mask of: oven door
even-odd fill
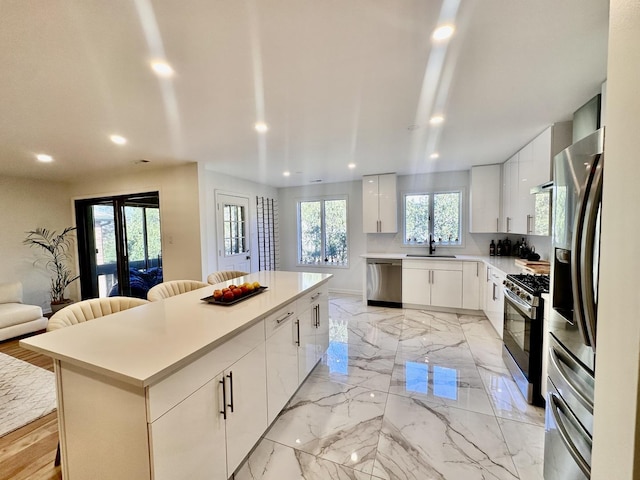
[[[531,379],[529,370],[530,362],[530,351],[532,331],[532,324],[535,320],[536,314],[536,308],[527,304],[508,289],[504,288],[504,327],[503,338],[504,344],[518,366],[527,379]]]

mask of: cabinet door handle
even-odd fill
[[[486,272],[487,272],[486,277],[486,281],[489,282],[490,280],[490,269],[488,266]]]
[[[477,270],[476,271],[476,276],[479,277],[479,263],[476,263]]]
[[[493,301],[497,300],[496,299],[496,285],[497,284],[493,283],[493,294],[492,292]]]
[[[279,324],[281,323],[291,316],[295,312],[288,312],[281,317],[277,319],[276,318],[276,323]]]
[[[316,305],[314,308],[315,324],[316,328],[319,328],[320,324],[319,307],[319,305]]]
[[[497,217],[496,220],[496,232],[499,232],[499,217]]]
[[[233,413],[234,411],[233,391],[233,381],[232,372],[231,370],[227,376],[228,379],[229,377],[230,391],[230,403],[226,406],[230,407],[231,412]]]
[[[321,292],[319,292],[317,293],[311,297],[311,301],[313,301],[318,298],[321,294]]]
[[[295,323],[296,323],[297,333],[297,338],[296,342],[297,346],[300,346],[300,321],[298,318]]]
[[[223,385],[222,386],[222,394],[223,398],[222,400],[223,409],[218,413],[222,413],[224,419],[226,420],[227,416],[226,411],[226,386],[225,382],[224,377],[218,382]]]
[[[510,217],[506,217],[506,227],[507,233],[510,232]]]
[[[527,234],[531,234],[532,232],[531,226],[532,215],[527,215],[527,225],[526,230],[527,228]]]

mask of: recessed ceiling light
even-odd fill
[[[354,169],[356,168],[356,164],[354,163],[350,163],[349,165],[348,163],[348,168],[350,169]]]
[[[255,127],[255,130],[261,133],[268,131],[268,127],[266,123],[262,122],[257,122],[254,127]]]
[[[163,61],[151,61],[151,67],[158,76],[165,77],[170,77],[175,73],[173,69],[167,62]]]
[[[283,171],[283,174],[285,177],[289,177],[290,176],[290,172],[289,171],[285,171],[284,173]]]
[[[436,115],[430,118],[430,124],[435,125],[440,124],[444,121],[444,117],[441,115]]]
[[[452,36],[455,30],[452,25],[442,25],[434,30],[432,37],[433,40],[438,41],[446,40]]]
[[[439,153],[435,152],[430,155],[431,160],[432,159],[436,159],[439,158]]]
[[[115,134],[110,136],[110,140],[114,143],[118,145],[123,145],[127,143],[127,139],[126,138]]]
[[[37,154],[36,157],[38,161],[45,163],[49,163],[53,161],[53,157],[49,155],[45,154]]]

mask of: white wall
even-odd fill
[[[202,270],[204,280],[209,273],[218,270],[217,261],[217,252],[216,217],[215,197],[216,191],[235,194],[249,198],[249,215],[251,247],[251,272],[258,271],[258,247],[256,226],[257,222],[256,197],[262,197],[278,199],[278,189],[208,170],[203,165],[199,169],[201,213],[202,257]],[[280,269],[284,270],[281,263]],[[279,217],[282,218],[282,210]]]
[[[146,170],[136,174],[118,175],[110,177],[101,176],[70,184],[70,194],[73,200],[154,191],[158,191],[160,199],[163,270],[164,280],[187,279],[201,279],[202,273],[200,222],[198,180],[198,166],[194,163],[182,166],[153,170]]]
[[[22,281],[25,303],[39,305],[46,311],[50,311],[49,281],[51,277],[42,266],[33,266],[38,250],[22,245],[26,231],[41,227],[59,231],[74,224],[71,213],[68,184],[4,176],[0,176],[0,224],[2,228],[0,235],[0,257],[2,264],[0,271],[0,282]],[[73,297],[73,289],[70,288],[67,296]]]
[[[330,283],[330,290],[360,294],[362,290],[364,266],[364,259],[359,256],[366,251],[366,236],[363,232],[362,221],[362,181],[329,184],[317,184],[300,187],[294,187],[279,189],[280,219],[280,249],[281,269],[293,271],[309,271],[325,273],[330,273],[334,275]],[[297,266],[297,202],[302,199],[319,198],[334,195],[346,196],[348,208],[347,219],[349,254],[349,267],[343,268]]]
[[[640,2],[627,0],[611,0],[610,8],[606,114],[605,153],[598,316],[595,411],[592,480],[640,479],[639,411],[640,333],[640,290],[637,278],[640,267],[638,240],[640,236],[640,218],[636,210],[640,204],[640,190],[637,183],[640,178],[640,97],[638,87],[640,76]]]

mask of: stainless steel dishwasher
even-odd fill
[[[398,308],[402,308],[402,260],[397,260],[368,258],[367,263],[367,304],[375,306],[385,306]]]

